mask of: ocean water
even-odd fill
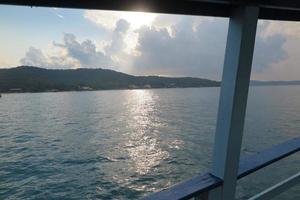
[[[152,192],[157,191],[199,174],[207,172],[210,168],[219,94],[219,88],[189,88],[185,89],[114,90],[109,91],[75,92],[21,94],[4,94],[0,100],[0,199],[58,199],[137,199]],[[300,135],[300,86],[262,86],[250,88],[242,151],[242,155],[252,154],[276,144]],[[245,199],[283,179],[300,171],[300,157],[298,153],[239,181],[237,195],[241,199]],[[276,198],[278,200],[295,200],[300,199],[300,187],[298,186]]]

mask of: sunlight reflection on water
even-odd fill
[[[159,142],[155,130],[162,124],[158,119],[157,115],[159,111],[156,107],[156,101],[158,97],[153,94],[153,91],[147,90],[134,90],[128,94],[130,99],[134,99],[136,103],[132,104],[131,102],[128,108],[130,112],[128,118],[128,126],[131,131],[127,133],[128,135],[128,140],[126,145],[128,153],[130,157],[134,163],[134,167],[136,172],[142,175],[147,173],[152,168],[160,164],[161,160],[168,158],[169,154],[168,152],[159,147]],[[150,132],[147,130],[152,130]]]

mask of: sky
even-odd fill
[[[229,19],[221,18],[196,16],[173,15],[150,13],[89,10],[8,6],[0,6],[0,68],[7,68],[25,65],[57,69],[84,68],[106,68],[136,75],[184,76],[199,77],[217,80],[221,79]],[[299,22],[264,21],[260,20],[258,25],[251,78],[258,80],[300,80],[300,26]]]

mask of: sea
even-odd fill
[[[150,89],[73,92],[1,94],[0,102],[0,200],[20,200],[57,200],[72,199],[76,200],[93,199],[138,199],[200,174],[209,173],[212,163],[212,156],[220,87],[204,88]],[[251,155],[293,138],[300,136],[300,86],[252,86],[249,93],[241,156]],[[237,199],[244,200],[300,171],[300,153],[295,154],[238,181]],[[300,184],[275,198],[277,200],[300,200]]]

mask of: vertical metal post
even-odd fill
[[[242,6],[233,8],[229,24],[225,57],[222,80],[216,131],[214,149],[212,174],[224,180],[220,195],[217,196],[212,199],[233,200],[235,196],[236,185],[243,131],[245,114],[247,102],[249,84],[253,54],[258,16],[259,8],[255,6]]]

